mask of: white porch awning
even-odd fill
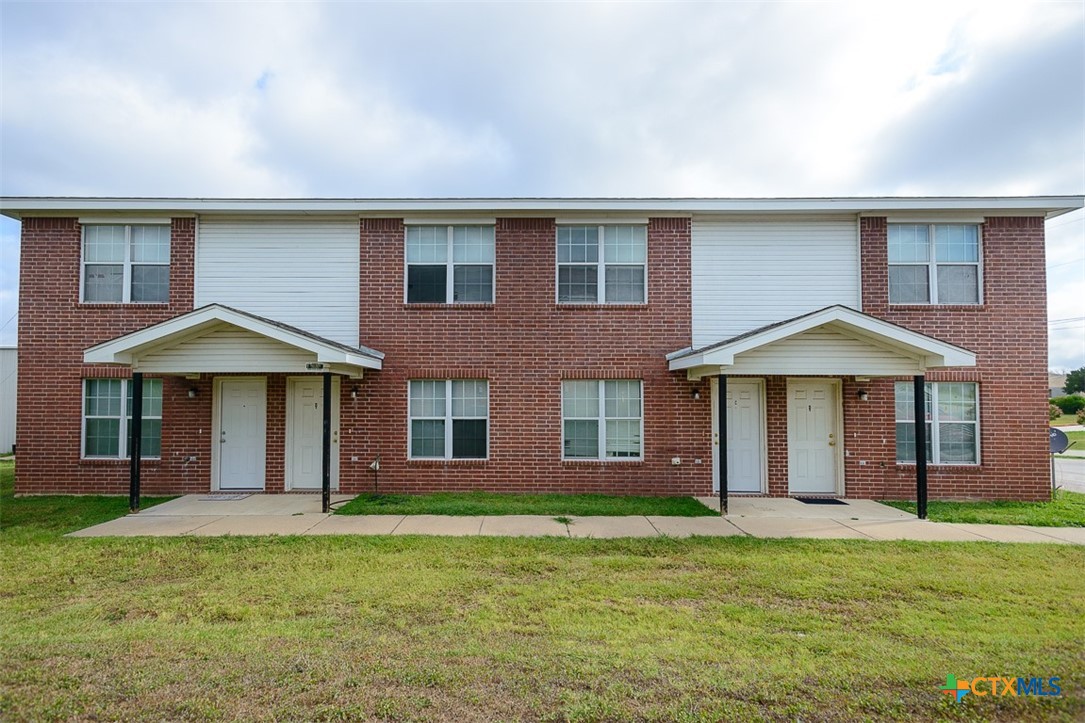
[[[975,355],[968,350],[854,310],[837,305],[756,329],[703,348],[680,350],[667,355],[670,371],[685,370],[691,379],[720,374],[749,375],[913,376],[932,368],[976,366]]]
[[[218,304],[212,304],[86,349],[84,355],[84,363],[123,365],[135,371],[157,374],[235,373],[246,372],[277,373],[300,373],[322,371],[360,377],[365,369],[381,370],[384,354],[371,349],[344,345],[279,322]]]

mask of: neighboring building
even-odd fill
[[[0,454],[8,454],[12,452],[15,442],[16,426],[17,372],[17,347],[0,347]]]
[[[324,373],[335,378],[330,407],[333,486],[346,493],[369,489],[377,457],[382,490],[410,492],[470,489],[672,495],[712,494],[720,448],[716,427],[717,375],[727,381],[726,475],[733,493],[909,498],[915,494],[913,377],[926,374],[931,497],[1041,499],[1049,495],[1044,220],[1083,206],[1076,197],[1002,198],[299,200],[6,198],[0,212],[22,221],[17,493],[121,493],[127,489],[131,378],[143,378],[143,490],[149,494],[245,489],[277,492],[320,488]]]
[[[1048,373],[1048,387],[1049,397],[1052,398],[1065,395],[1065,392],[1066,374],[1060,374]]]

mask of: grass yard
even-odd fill
[[[353,515],[386,514],[423,514],[468,516],[479,515],[615,516],[636,515],[681,516],[715,516],[719,514],[691,497],[640,497],[593,494],[568,495],[558,494],[508,494],[482,492],[438,493],[416,495],[364,493],[338,509],[338,514]]]
[[[1049,421],[1050,426],[1069,426],[1078,424],[1076,416],[1077,415],[1063,414],[1054,420]]]
[[[1002,501],[978,502],[928,501],[928,519],[937,522],[1004,524],[1011,525],[1060,526],[1085,527],[1085,494],[1059,489],[1054,500],[1047,502],[1024,502]],[[882,503],[912,513],[916,512],[916,503],[908,501],[887,501]]]
[[[1081,720],[1085,713],[1085,548],[1070,546],[749,539],[633,540],[354,537],[65,539],[58,533],[89,522],[78,501],[11,498],[10,465],[5,465],[0,514],[0,642],[0,719],[7,720],[654,720]],[[1063,698],[968,697],[958,705],[938,691],[947,676],[1060,676]]]

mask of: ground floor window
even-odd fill
[[[638,380],[567,380],[562,383],[563,450],[563,459],[642,459],[642,382]]]
[[[927,453],[928,462],[936,464],[977,464],[979,459],[978,385],[974,383],[939,382],[925,384],[925,409]],[[897,462],[916,462],[914,385],[910,381],[895,384],[896,456]]]
[[[83,456],[90,458],[128,458],[128,442],[131,434],[132,384],[129,379],[85,379],[83,394]],[[161,454],[162,410],[162,379],[143,379],[141,442],[141,458],[159,458]]]
[[[411,380],[409,384],[409,421],[408,456],[412,459],[485,459],[488,455],[488,382],[484,380]]]

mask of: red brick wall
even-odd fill
[[[371,460],[378,454],[382,456],[381,484],[385,489],[413,492],[438,489],[484,489],[505,491],[602,492],[637,494],[707,494],[711,488],[710,423],[707,383],[701,384],[701,400],[690,398],[695,385],[668,371],[664,354],[688,345],[691,337],[689,219],[651,219],[648,231],[648,305],[570,306],[555,303],[555,224],[553,219],[499,219],[496,228],[495,304],[482,306],[408,305],[403,302],[404,230],[400,220],[361,220],[361,341],[387,354],[383,371],[367,373],[353,401],[345,383],[341,417],[343,435],[341,477],[344,490],[372,488]],[[644,462],[562,462],[561,381],[571,379],[633,378],[644,380]],[[485,461],[407,461],[407,387],[413,378],[486,378],[490,389],[490,458]],[[672,466],[671,457],[681,457],[681,466]]]
[[[966,348],[976,353],[977,367],[961,371],[928,372],[927,381],[974,381],[980,383],[980,466],[929,466],[929,487],[931,498],[1044,499],[1050,495],[1050,465],[1047,436],[1047,345],[1044,228],[1042,218],[1008,217],[988,219],[982,227],[983,304],[970,306],[892,305],[888,304],[887,227],[885,218],[865,218],[861,224],[863,310],[867,313]],[[849,495],[880,498],[915,498],[915,467],[895,464],[893,404],[893,380],[874,380],[857,385],[851,380],[845,386],[845,433],[850,454],[846,465]],[[863,403],[855,398],[859,386],[870,391],[870,401]]]
[[[82,385],[83,378],[128,376],[127,370],[83,365],[82,356],[86,347],[192,310],[195,219],[178,218],[172,221],[170,301],[163,304],[83,304],[79,303],[81,229],[75,218],[25,218],[22,222],[18,349],[19,375],[16,493],[123,493],[128,487],[128,463],[124,460],[80,460]],[[186,396],[190,383],[182,379],[165,379],[163,387],[164,426],[161,461],[146,461],[143,467],[144,492],[151,494],[168,491],[206,490],[209,473],[208,446],[210,410],[210,390],[193,401]],[[194,463],[184,461],[190,454],[198,457]]]

